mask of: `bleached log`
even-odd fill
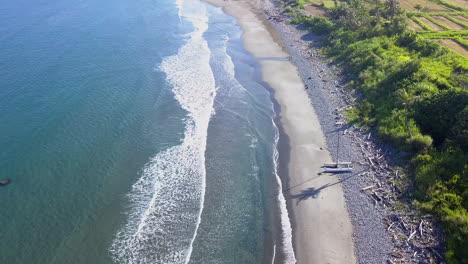
[[[416,233],[418,231],[416,230],[412,232],[408,238],[407,241],[408,243]]]

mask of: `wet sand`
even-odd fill
[[[283,186],[284,194],[288,202],[289,215],[293,224],[293,241],[295,256],[298,263],[356,263],[352,233],[352,227],[346,206],[342,188],[338,178],[334,175],[328,174],[321,174],[321,167],[324,162],[330,162],[331,159],[319,121],[310,102],[302,80],[294,64],[284,58],[289,57],[275,33],[261,17],[260,12],[251,2],[244,0],[231,1],[213,0],[205,0],[206,2],[223,7],[226,13],[235,17],[243,30],[243,39],[246,50],[259,59],[263,80],[274,90],[274,97],[281,109],[280,116],[280,122],[285,134],[288,138],[289,148],[285,150],[281,149],[279,155],[289,157],[285,168],[280,168],[281,177],[287,186]],[[290,153],[281,153],[285,151]]]

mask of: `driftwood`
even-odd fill
[[[414,235],[416,234],[417,230],[414,230],[410,235],[407,240],[407,242],[411,240]]]
[[[421,221],[418,228],[421,238],[423,238],[423,224],[424,220],[421,220]]]

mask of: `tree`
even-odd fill
[[[397,0],[386,0],[384,5],[385,7],[385,15],[392,20],[393,20],[395,16],[402,14],[402,11]]]

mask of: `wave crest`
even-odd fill
[[[183,140],[180,145],[175,146],[157,154],[145,167],[141,177],[132,187],[129,197],[131,207],[126,224],[116,235],[110,250],[114,258],[121,263],[187,263],[190,258],[193,243],[198,228],[203,207],[205,188],[205,154],[207,133],[210,117],[213,112],[213,103],[216,92],[213,74],[209,63],[211,54],[206,41],[202,36],[208,27],[208,19],[205,7],[198,1],[190,1],[178,0],[179,16],[190,22],[195,30],[188,35],[187,42],[181,47],[176,55],[165,58],[159,68],[167,74],[167,80],[172,84],[175,97],[183,109],[187,111],[186,126]]]

